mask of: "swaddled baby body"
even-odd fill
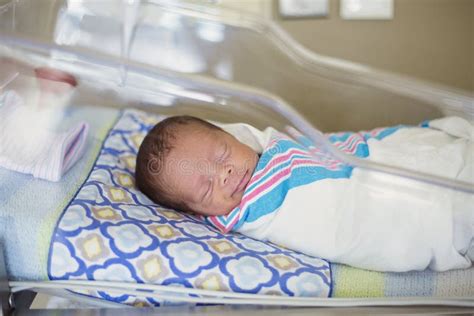
[[[144,139],[137,156],[136,185],[150,198],[159,204],[179,210],[197,213],[205,220],[225,232],[233,230],[261,240],[267,240],[304,253],[361,268],[380,271],[403,271],[431,269],[438,271],[470,267],[474,225],[474,195],[458,193],[434,186],[406,181],[398,182],[386,175],[369,172],[343,164],[314,147],[301,136],[298,142],[271,128],[262,132],[246,124],[231,124],[220,127],[193,117],[181,116],[169,118],[157,124]],[[474,182],[473,168],[474,158],[473,126],[461,118],[446,118],[432,121],[424,127],[392,127],[357,133],[340,133],[327,135],[330,141],[342,151],[363,158],[470,182]]]

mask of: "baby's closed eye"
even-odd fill
[[[211,179],[207,180],[205,185],[204,187],[206,188],[200,199],[201,203],[209,199],[209,198],[212,194],[212,184],[213,184],[211,180],[209,180]]]

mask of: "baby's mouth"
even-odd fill
[[[249,178],[249,170],[246,170],[246,171],[240,180],[237,184],[234,190],[231,195],[232,196],[234,196],[235,193],[243,191],[247,185],[250,179]]]

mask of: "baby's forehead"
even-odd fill
[[[174,134],[172,141],[169,143],[170,149],[165,156],[165,164],[176,159],[185,159],[196,158],[201,159],[207,157],[219,147],[219,145],[225,143],[225,133],[222,133],[217,130],[212,130],[204,128],[199,129],[199,130],[187,128],[183,128]]]
[[[175,140],[178,144],[180,140],[181,141],[186,141],[190,140],[192,141],[196,141],[200,144],[209,143],[213,143],[225,139],[226,135],[224,131],[217,129],[213,129],[206,126],[203,126],[197,123],[193,123],[180,127],[175,133]]]

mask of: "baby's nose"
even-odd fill
[[[234,167],[231,165],[227,165],[222,169],[221,176],[221,182],[223,186],[227,185],[231,179],[231,178],[233,175],[234,171]]]

